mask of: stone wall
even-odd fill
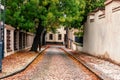
[[[97,9],[88,15],[87,22],[85,23],[84,32],[84,37],[83,48],[83,52],[85,52],[95,56],[99,56],[101,57],[110,59],[118,63],[120,63],[120,0],[106,0],[105,5],[105,10],[103,9]]]
[[[27,49],[31,47],[33,42],[34,34],[20,30],[16,30],[16,29],[9,25],[5,25],[4,32],[4,53],[5,51],[4,56],[7,56],[14,53],[14,52],[22,50]]]

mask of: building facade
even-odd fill
[[[48,32],[46,35],[46,43],[50,44],[50,43],[63,44],[64,44],[65,37],[66,33],[66,29],[65,31],[64,27],[60,27],[62,28],[57,29],[57,33]]]
[[[46,43],[51,44],[49,43],[54,44],[63,44],[64,45],[65,44],[66,32],[65,28],[62,26],[58,29],[57,28],[57,33],[48,32],[46,35]],[[75,29],[71,28],[73,29],[69,29],[68,33],[68,37],[69,41],[68,39],[69,45],[70,46],[71,42],[70,44],[71,40],[73,43],[75,41],[75,37],[74,32],[77,30]]]

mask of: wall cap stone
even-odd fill
[[[9,30],[15,30],[15,28],[10,25],[5,24],[5,28]]]
[[[36,35],[34,33],[28,32],[26,33],[30,35]]]
[[[92,12],[88,14],[88,16],[93,15],[94,17],[95,13],[96,12]]]
[[[120,6],[114,8],[113,7],[112,12],[120,11]]]
[[[94,16],[96,12],[101,11],[103,11],[103,14],[105,14],[105,8],[101,7],[102,8],[97,8],[87,15],[90,16],[90,15]]]
[[[106,0],[104,4],[107,5],[113,2],[114,1],[120,1],[120,0]]]

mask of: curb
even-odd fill
[[[92,72],[100,78],[100,80],[113,80],[107,76],[106,77],[103,73],[102,75],[102,72],[101,72],[96,69],[95,69],[89,65],[85,63],[83,62],[85,61],[81,61],[83,60],[76,58],[74,55],[70,54],[74,52],[69,52],[65,49],[63,48],[59,48],[61,49],[70,55],[74,58],[81,63]]]
[[[22,69],[12,73],[2,77],[0,77],[0,79],[2,79],[12,76],[25,70],[36,58],[40,55],[48,48],[50,47],[48,45],[46,48],[39,52],[37,56],[29,63],[24,67]]]

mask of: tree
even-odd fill
[[[63,25],[66,26],[66,38],[65,36],[66,40],[65,38],[65,44],[68,49],[69,46],[69,33],[68,35],[69,31],[69,28],[76,28],[81,27],[81,22],[83,21],[84,17],[83,16],[85,12],[85,8],[86,4],[84,0],[61,0],[60,9],[62,13],[63,11],[63,16],[60,17],[60,21],[63,22]]]
[[[39,20],[39,24],[37,29],[36,27],[36,36],[35,36],[31,50],[32,51],[37,51],[37,49],[38,45],[41,49],[42,42],[45,41],[45,33],[47,33],[43,31],[48,30],[45,28],[49,28],[52,29],[52,28],[56,29],[54,28],[58,26],[57,19],[58,14],[59,16],[58,12],[57,5],[59,2],[56,0],[50,0],[52,1],[46,0],[42,0],[44,1],[40,1],[39,4],[39,11],[40,9],[39,15],[40,13],[38,20]]]
[[[32,31],[30,30],[35,28],[34,27],[35,24],[33,19],[36,15],[35,8],[36,9],[37,9],[36,6],[30,6],[35,3],[31,2],[29,3],[25,3],[25,1],[21,0],[7,0],[6,3],[6,23],[11,25],[15,27],[17,29],[22,29],[28,31]],[[31,13],[31,12],[35,12],[35,13]]]
[[[52,1],[46,0],[42,0],[44,1],[41,1],[39,5],[40,5],[41,9],[40,9],[41,11],[39,21],[39,25],[37,29],[36,30],[36,35],[34,40],[33,45],[31,49],[33,51],[37,51],[37,47],[40,45],[41,45],[42,42],[39,40],[43,40],[39,38],[41,37],[39,36],[43,36],[41,34],[44,29],[44,28],[48,28],[54,31],[55,31],[56,27],[57,29],[60,24],[61,24],[68,27],[77,27],[78,25],[74,26],[72,26],[76,24],[75,21],[75,20],[79,22],[78,24],[79,24],[80,27],[80,22],[84,19],[83,18],[82,15],[84,14],[85,2],[80,0],[59,0],[61,1],[57,0],[50,0]]]
[[[86,17],[87,13],[91,11],[91,7],[93,9],[92,5],[93,6],[99,6],[97,2],[102,1],[102,0],[97,1],[93,0],[7,0],[6,3],[6,22],[7,24],[11,24],[13,26],[17,29],[21,29],[32,32],[35,32],[36,35],[35,36],[32,47],[31,46],[31,51],[37,51],[37,48],[40,47],[45,39],[45,37],[41,37],[42,35],[45,36],[46,30],[48,30],[46,31],[52,30],[54,33],[59,26],[60,25],[64,25],[68,31],[69,28],[76,27],[81,27],[81,24],[82,26],[84,19],[85,21],[84,17]],[[67,35],[67,39],[68,41],[68,37]],[[87,8],[88,6],[88,10]],[[43,32],[44,30],[45,32]],[[43,41],[40,41],[41,40]]]

